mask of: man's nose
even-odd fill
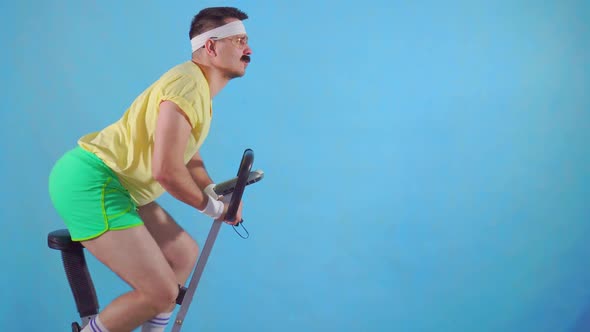
[[[246,49],[245,47],[243,54],[245,55],[249,55],[248,56],[252,54],[253,53],[252,48],[248,45],[246,45]]]

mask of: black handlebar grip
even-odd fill
[[[246,149],[243,154],[243,155],[238,171],[236,184],[228,208],[225,219],[230,222],[234,222],[239,205],[245,188],[247,184],[248,177],[250,173],[253,164],[254,158],[254,152],[250,149]],[[243,220],[238,221],[242,222]]]

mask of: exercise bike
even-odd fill
[[[71,323],[72,332],[80,332],[99,311],[99,305],[94,285],[86,262],[83,245],[79,242],[72,241],[68,229],[59,229],[48,233],[48,244],[49,248],[61,251],[63,265],[81,322],[75,321]],[[255,155],[251,149],[246,149],[243,154],[236,177],[218,184],[214,188],[216,195],[225,195],[232,194],[227,213],[227,220],[234,221],[245,187],[250,184],[260,181],[263,177],[264,173],[260,170],[251,171]],[[180,308],[174,320],[173,332],[180,331],[197,286],[222,223],[222,221],[214,221],[212,225],[196,264],[188,288],[179,284],[179,294],[175,302]],[[237,224],[243,226],[241,221]]]

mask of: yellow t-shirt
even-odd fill
[[[91,133],[80,138],[78,144],[84,149],[94,153],[101,159],[118,175],[120,181],[128,191],[137,205],[141,206],[153,201],[166,190],[152,177],[152,160],[154,136],[160,103],[166,99],[177,104],[187,116],[192,127],[192,134],[189,140],[184,156],[185,164],[196,153],[208,135],[212,114],[209,86],[203,73],[195,63],[188,61],[172,68],[138,96],[118,121],[97,132]]]

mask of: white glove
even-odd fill
[[[204,194],[208,196],[208,201],[206,206],[204,210],[199,211],[203,213],[213,218],[213,219],[217,219],[223,214],[224,208],[224,203],[218,200],[219,196],[214,192],[213,188],[216,184],[210,184],[204,189]]]
[[[215,184],[209,184],[204,190],[205,193],[211,197],[213,197],[218,200],[221,196],[221,201],[224,203],[229,204],[231,200],[233,192],[226,195],[217,195],[217,194],[214,190]]]
[[[203,190],[205,194],[210,195],[208,196],[213,197],[216,201],[219,197],[215,191],[214,190],[215,184],[213,183],[211,184],[210,184]]]

